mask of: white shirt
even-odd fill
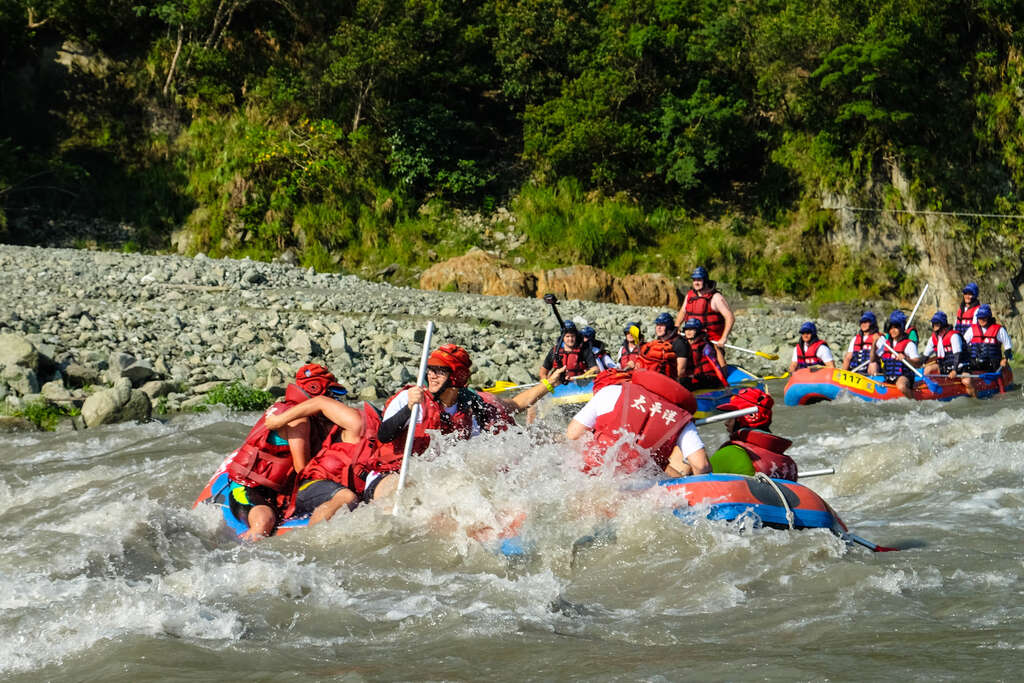
[[[599,372],[611,368],[617,368],[618,364],[614,361],[608,353],[601,353],[600,347],[592,347],[592,350]]]
[[[386,420],[396,414],[408,405],[408,389],[404,389],[390,402],[385,411],[382,420]],[[480,434],[480,428],[474,415],[472,420],[471,437]],[[457,403],[449,407],[444,408],[445,412],[453,416],[457,410]],[[417,417],[417,425],[423,421],[423,412],[421,408]]]
[[[920,358],[916,344],[911,340],[904,349],[902,353],[910,360],[916,360]],[[887,352],[886,345],[892,345],[883,335],[875,342],[876,352],[880,355]]]
[[[830,349],[826,344],[819,345],[819,347],[815,355],[824,363],[834,361],[834,357]],[[792,363],[798,363],[798,347],[804,343],[801,340],[794,348],[792,356]]]
[[[611,385],[600,389],[572,419],[591,429],[595,426],[597,418],[612,411],[622,391],[622,385]],[[690,455],[705,447],[692,420],[681,431],[676,440],[676,444],[684,454],[684,460]]]
[[[1001,326],[1001,328],[997,334],[996,338],[1001,343],[1003,350],[1011,350],[1012,348],[1010,339],[1005,327]],[[969,343],[973,337],[973,328],[968,328],[964,333],[964,339],[965,343]]]
[[[948,354],[957,355],[963,350],[963,346],[961,342],[961,337],[958,333],[951,336],[949,349],[945,348],[940,337],[937,349],[932,340],[939,335],[933,334],[928,340],[921,355],[927,358],[934,354],[939,358],[944,358]]]

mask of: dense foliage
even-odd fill
[[[820,286],[835,294],[899,285],[899,275],[842,252],[823,257],[817,246],[836,217],[819,208],[823,192],[841,193],[861,203],[892,207],[911,199],[923,208],[1019,214],[1024,173],[1024,76],[1020,9],[1009,0],[814,0],[155,0],[1,0],[0,25],[0,235],[12,240],[23,227],[66,215],[127,222],[142,247],[165,247],[173,230],[186,226],[192,250],[270,257],[289,247],[316,268],[374,268],[394,262],[414,268],[482,241],[454,211],[490,213],[498,204],[511,207],[527,240],[515,253],[531,264],[589,262],[620,272],[651,269],[677,274],[702,261],[746,288],[802,294]],[[964,238],[980,242],[995,234],[1017,234],[1016,224],[978,220],[964,227]]]

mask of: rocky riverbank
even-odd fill
[[[558,327],[550,307],[539,299],[424,291],[369,282],[350,275],[319,273],[282,263],[128,254],[79,250],[0,246],[0,401],[8,414],[43,401],[82,408],[78,427],[188,410],[205,402],[207,393],[225,383],[237,382],[279,394],[302,363],[319,362],[330,368],[349,389],[351,397],[380,402],[415,376],[422,345],[415,337],[429,319],[436,323],[435,343],[454,342],[467,347],[473,359],[473,386],[487,386],[498,380],[532,382],[544,355],[557,336]],[[760,375],[784,371],[799,325],[807,316],[796,303],[732,299],[738,322],[731,340],[735,345],[779,354],[782,360],[770,362],[748,354],[733,353],[730,358]],[[640,321],[649,336],[654,317],[664,309],[566,300],[558,305],[563,318],[592,324],[615,354],[625,322]],[[821,333],[838,351],[854,331],[857,306],[837,310],[846,320],[818,320]]]

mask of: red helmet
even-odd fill
[[[295,375],[296,383],[308,396],[317,396],[325,393],[333,387],[344,390],[338,382],[335,376],[324,367],[318,364],[309,363],[299,368]]]
[[[454,344],[444,344],[430,354],[428,361],[428,366],[442,366],[451,369],[451,384],[456,387],[466,387],[471,373],[471,362],[468,352],[463,348]]]
[[[753,406],[757,406],[759,411],[736,418],[738,425],[752,428],[767,427],[772,423],[772,408],[775,400],[767,393],[757,388],[743,388],[726,402],[718,405],[717,409],[721,411],[739,410]]]
[[[653,340],[642,345],[635,363],[635,367],[657,372],[673,379],[677,379],[676,355],[672,348],[671,343],[661,340]]]

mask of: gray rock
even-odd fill
[[[154,380],[144,383],[139,390],[146,394],[152,400],[169,395],[177,389],[177,384],[174,382],[159,380]]]
[[[22,335],[3,333],[0,337],[0,366],[16,366],[37,371],[39,364],[39,355],[33,343]]]
[[[157,374],[151,363],[147,360],[140,360],[131,364],[122,370],[121,376],[128,378],[134,387],[138,387],[154,378]]]
[[[8,365],[3,368],[0,378],[9,387],[11,391],[22,396],[39,393],[40,389],[40,384],[35,370],[29,369],[19,365]]]
[[[38,431],[38,427],[30,421],[22,417],[4,416],[0,415],[0,433],[8,433],[23,432]]]
[[[41,388],[41,393],[43,397],[52,402],[66,405],[71,403],[73,397],[61,381],[52,381],[44,384]]]
[[[288,341],[286,348],[296,353],[301,358],[308,358],[314,355],[313,348],[313,344],[308,336],[305,332],[300,330]]]

